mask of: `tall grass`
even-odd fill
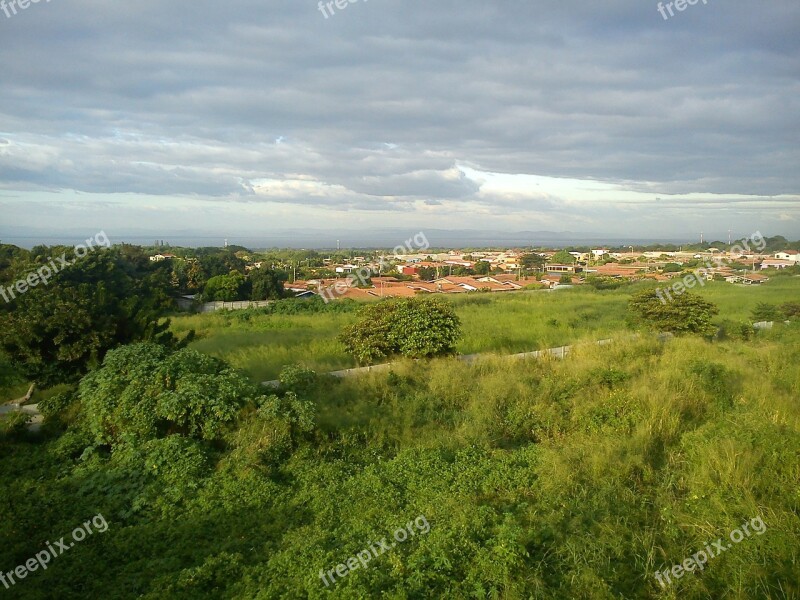
[[[463,325],[463,337],[456,348],[460,354],[491,352],[501,354],[530,351],[590,340],[619,336],[629,330],[627,305],[630,295],[647,284],[635,284],[615,290],[599,291],[586,287],[547,292],[534,291],[498,294],[468,294],[445,297],[454,304]],[[337,334],[357,317],[354,313],[285,314],[261,314],[257,311],[247,311],[247,315],[220,313],[175,317],[172,322],[172,330],[179,333],[195,328],[200,339],[192,345],[196,349],[227,360],[257,380],[275,379],[284,364],[302,363],[320,372],[356,366],[336,340]],[[781,277],[761,286],[737,286],[721,282],[711,282],[696,291],[720,307],[719,320],[746,320],[758,302],[780,304],[800,297],[800,277]]]
[[[552,596],[597,598],[662,596],[652,574],[676,564],[753,517],[761,516],[769,529],[765,535],[748,539],[718,559],[703,574],[685,578],[669,592],[688,598],[718,597],[723,590],[736,598],[759,597],[788,598],[799,592],[791,557],[800,531],[800,460],[800,369],[790,368],[800,357],[800,326],[796,323],[753,341],[712,343],[691,337],[660,343],[649,336],[605,346],[581,345],[566,360],[488,360],[471,366],[448,358],[423,364],[403,360],[389,373],[327,383],[317,391],[321,437],[337,446],[348,461],[376,461],[387,465],[417,452],[457,458],[468,448],[492,466],[482,470],[459,463],[464,479],[451,482],[446,497],[468,488],[474,492],[462,498],[463,503],[489,504],[527,532],[527,585],[549,586]],[[448,519],[441,510],[432,507],[433,518]],[[529,487],[519,482],[529,477]]]

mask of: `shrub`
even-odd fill
[[[672,301],[662,300],[657,289],[642,290],[633,296],[629,303],[629,307],[639,324],[657,331],[673,333],[677,335],[684,334],[695,334],[707,336],[713,335],[717,330],[711,323],[711,318],[719,312],[718,308],[712,303],[695,294],[687,292],[672,296]]]
[[[751,312],[751,317],[754,322],[769,321],[775,321],[780,319],[780,313],[776,305],[766,303],[758,303],[755,308]]]
[[[721,321],[716,337],[719,340],[736,340],[745,341],[751,339],[754,334],[752,323],[747,322],[735,321],[728,319]]]
[[[590,275],[586,277],[585,283],[598,290],[606,290],[617,289],[621,287],[626,283],[624,280],[612,277],[602,276]]]
[[[300,365],[287,365],[281,371],[279,378],[281,389],[290,391],[303,396],[313,389],[317,382],[317,377],[316,372]]]
[[[188,349],[171,353],[159,345],[145,343],[122,347],[109,353],[101,368],[87,375],[80,383],[79,390],[90,428],[99,444],[116,443],[126,439],[147,440],[175,433],[210,440],[220,437],[223,427],[235,419],[242,404],[257,395],[255,388],[246,378],[221,361]]]
[[[353,355],[361,363],[370,363],[393,356],[401,355],[412,358],[423,358],[449,354],[455,352],[455,345],[460,336],[460,321],[449,303],[435,298],[415,298],[411,299],[387,301],[365,307],[358,322],[346,328],[339,337],[347,352]]]
[[[30,418],[28,414],[20,412],[14,412],[0,419],[0,436],[5,436],[11,440],[18,441],[26,439],[28,434],[28,423]]]
[[[780,310],[783,315],[786,319],[790,319],[794,317],[800,316],[800,302],[788,302],[780,305]]]
[[[68,390],[40,400],[37,405],[39,411],[46,417],[54,416],[63,412],[79,399],[76,390]]]

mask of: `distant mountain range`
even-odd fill
[[[648,245],[658,243],[686,244],[698,241],[678,238],[627,238],[616,235],[586,232],[466,230],[383,228],[371,228],[363,230],[350,230],[288,229],[264,233],[242,232],[173,231],[169,232],[105,230],[112,243],[129,243],[139,245],[152,245],[157,241],[163,241],[173,246],[195,247],[202,246],[224,246],[226,239],[229,244],[256,249],[276,247],[318,249],[353,248],[393,248],[423,231],[431,246],[440,248],[545,246],[550,247],[608,245]],[[38,244],[78,244],[98,231],[65,231],[56,235],[51,232],[21,229],[0,231],[0,242],[28,248]]]

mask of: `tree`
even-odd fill
[[[570,265],[575,264],[576,260],[574,256],[565,250],[560,250],[548,261],[552,264],[563,264]]]
[[[370,363],[397,355],[415,358],[422,358],[450,354],[455,351],[455,345],[460,336],[460,321],[450,304],[438,298],[415,298],[387,301],[367,306],[362,310],[359,321],[343,330],[339,338],[348,353],[352,354],[361,363]]]
[[[755,308],[751,312],[751,317],[754,322],[769,321],[774,321],[779,320],[781,314],[777,306],[767,303],[758,303]]]
[[[482,260],[483,261],[478,261],[475,265],[474,270],[475,274],[480,275],[488,275],[491,269],[490,263]]]
[[[91,252],[51,278],[47,285],[41,284],[16,297],[0,314],[0,344],[16,368],[26,377],[44,387],[76,380],[90,368],[99,364],[109,349],[140,340],[150,340],[173,345],[178,342],[168,330],[169,322],[160,322],[161,313],[172,306],[168,271],[154,269],[147,263],[140,263],[141,270],[124,260],[118,248]]]
[[[437,271],[435,267],[418,267],[418,273],[420,280],[425,281],[431,281],[435,279],[437,275]]]
[[[230,301],[245,300],[249,294],[249,286],[245,277],[237,271],[232,271],[227,275],[214,276],[207,281],[203,293],[203,300],[208,302],[219,301]]]
[[[224,426],[235,419],[243,403],[258,396],[258,392],[245,376],[236,372],[222,361],[189,349],[173,352],[157,344],[140,343],[121,347],[109,352],[100,368],[88,374],[80,382],[79,395],[89,427],[97,443],[114,445],[126,441],[142,442],[176,434],[208,440],[219,439]]]
[[[650,289],[638,293],[632,297],[629,303],[629,307],[637,321],[646,327],[657,331],[670,332],[676,334],[697,334],[707,336],[713,335],[716,329],[712,324],[710,319],[720,311],[715,305],[699,296],[688,292],[678,295],[671,296],[672,300],[668,302],[663,294],[659,297],[657,289]]]
[[[568,285],[572,284],[572,278],[570,274],[565,273],[563,274],[562,274],[559,280],[559,283],[563,285]]]
[[[544,257],[539,254],[535,253],[530,253],[522,256],[520,261],[522,266],[525,271],[538,270],[542,269],[546,261],[545,257]]]
[[[200,265],[203,271],[208,277],[212,277],[222,275],[226,275],[233,271],[244,273],[246,263],[232,252],[216,248],[211,249],[197,249],[196,251]]]
[[[251,271],[249,277],[252,288],[251,299],[256,301],[285,298],[286,294],[284,284],[289,279],[285,273],[262,267]]]

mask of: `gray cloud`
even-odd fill
[[[602,181],[655,195],[706,193],[756,196],[749,204],[793,218],[793,199],[769,200],[775,196],[800,194],[800,94],[796,93],[800,66],[800,5],[790,0],[735,5],[709,0],[663,21],[654,2],[565,0],[558,3],[392,0],[353,3],[326,20],[313,0],[265,3],[248,0],[112,4],[86,0],[34,4],[11,19],[0,18],[3,77],[0,83],[0,187],[9,190],[73,190],[95,194],[134,193],[168,197],[189,196],[393,213],[426,210],[457,212],[495,208],[510,216],[536,211],[593,218],[593,229],[613,226],[620,212],[642,215],[657,204],[578,205],[566,197],[532,195],[522,198],[489,193],[455,166],[468,163],[478,170]],[[675,227],[686,226],[680,209],[732,211],[741,201],[724,200],[662,203]]]

